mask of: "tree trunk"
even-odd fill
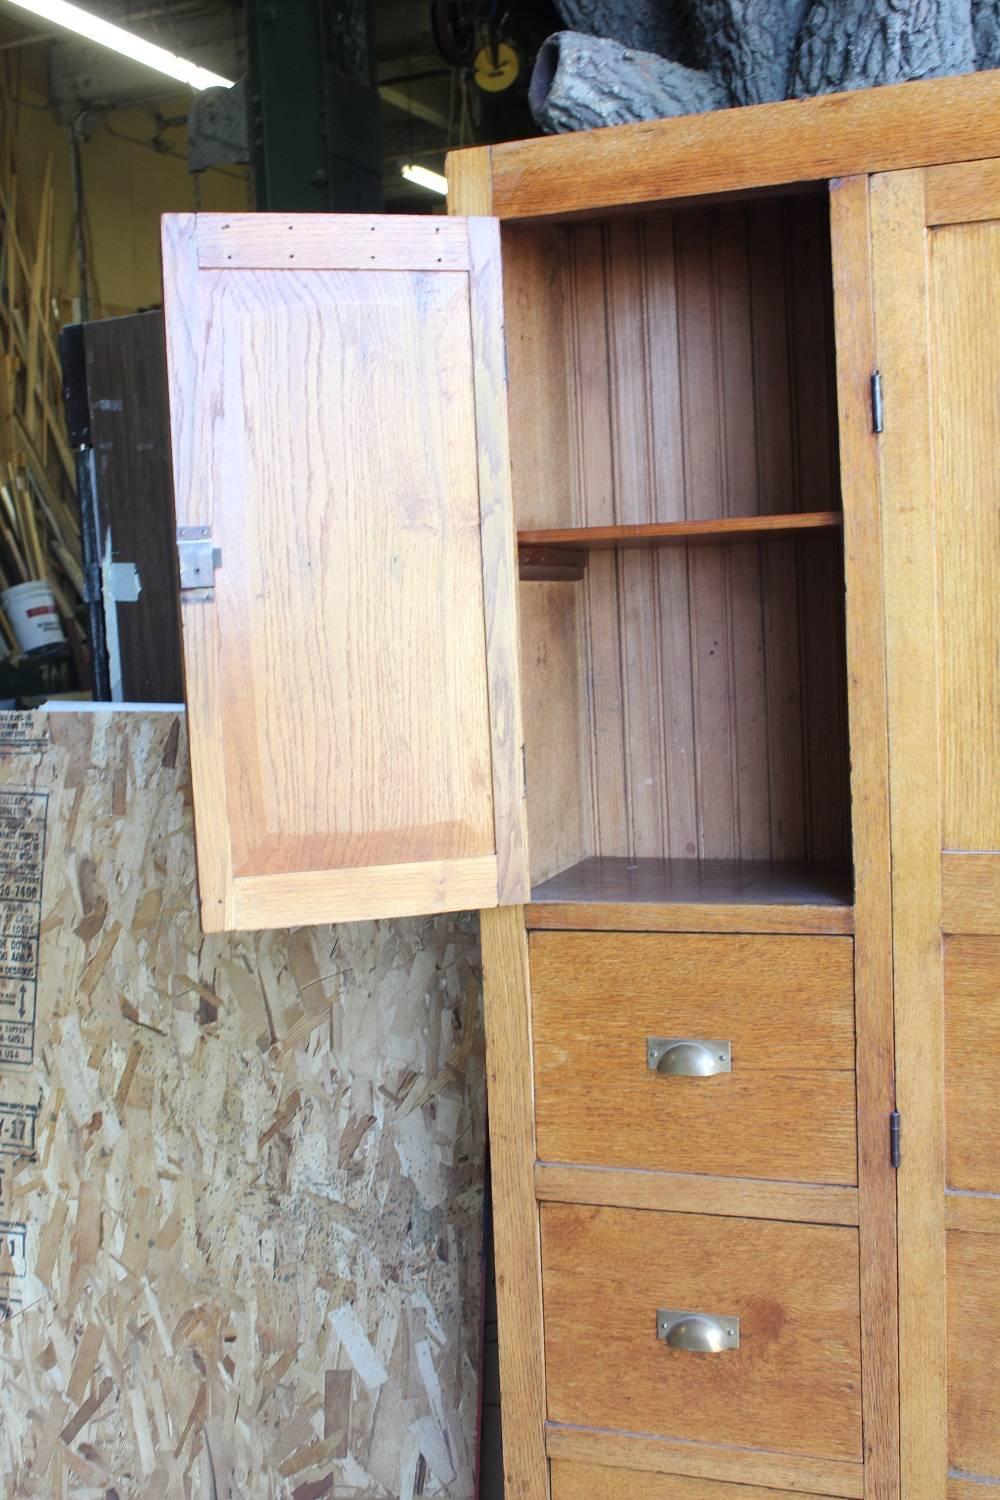
[[[692,29],[691,0],[556,0],[556,7],[567,29],[620,42],[630,48],[658,54],[688,66],[696,66]]]
[[[972,0],[972,17],[976,67],[982,70],[1000,68],[1000,0]]]
[[[790,96],[799,97],[972,71],[975,64],[970,0],[814,0],[801,31],[791,79]]]
[[[741,105],[786,99],[796,41],[810,0],[694,0],[695,62],[724,85],[733,104]]]
[[[729,101],[725,88],[709,76],[653,54],[626,48],[619,42],[564,31],[549,38],[538,52],[529,89],[529,100],[535,120],[547,132],[567,132],[655,118],[691,114],[725,107]]]

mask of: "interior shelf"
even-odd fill
[[[553,581],[582,578],[588,551],[617,548],[732,543],[787,539],[813,531],[829,531],[842,526],[842,513],[838,511],[751,515],[670,522],[518,531],[520,578]]]
[[[601,908],[643,907],[626,925],[682,929],[689,924],[693,908],[701,913],[697,926],[703,931],[712,925],[712,909],[727,930],[757,930],[849,932],[853,929],[853,895],[850,863],[841,860],[819,862],[716,859],[589,857],[535,886],[531,896],[531,926],[620,926],[620,919],[610,912],[603,920],[598,914]],[[571,909],[560,917],[559,908]]]

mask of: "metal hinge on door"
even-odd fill
[[[898,1169],[901,1164],[901,1116],[899,1110],[894,1110],[890,1113],[889,1122],[889,1132],[890,1162],[893,1168]]]
[[[880,373],[877,369],[870,377],[871,409],[872,431],[876,434],[882,433],[884,429],[882,378]]]
[[[211,602],[214,598],[214,576],[222,561],[221,550],[213,546],[211,527],[178,527],[176,532],[181,602]]]

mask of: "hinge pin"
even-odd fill
[[[893,1110],[890,1114],[889,1120],[890,1124],[890,1161],[893,1168],[898,1169],[901,1164],[901,1118],[899,1110]]]
[[[884,427],[882,378],[880,373],[877,369],[870,377],[871,401],[872,431],[877,434],[883,433]]]

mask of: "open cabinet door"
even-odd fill
[[[183,639],[202,919],[206,931],[402,916],[520,902],[528,896],[520,720],[517,691],[516,556],[510,499],[498,228],[490,219],[255,214],[166,216],[163,222],[164,284]]]

